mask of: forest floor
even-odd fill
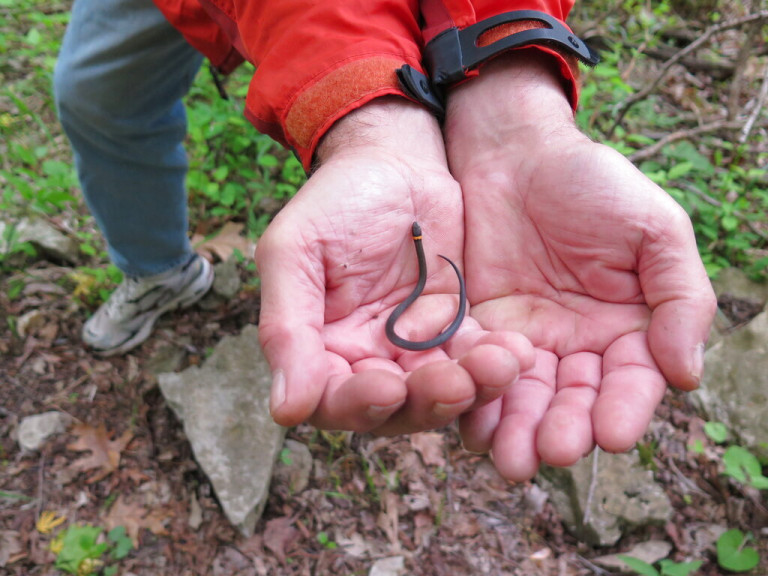
[[[80,199],[71,202],[53,194],[74,194],[76,185],[62,175],[62,166],[71,173],[71,155],[56,119],[50,95],[50,73],[71,2],[67,0],[0,0],[0,217],[7,218],[46,207],[48,223],[71,232],[74,222],[84,259],[77,268],[38,257],[18,268],[0,259],[0,575],[59,575],[54,550],[85,550],[106,563],[101,567],[91,564],[92,573],[183,576],[396,575],[375,561],[388,558],[408,576],[567,576],[606,575],[594,559],[653,539],[670,542],[674,562],[702,561],[698,576],[723,575],[706,527],[737,528],[752,535],[762,562],[750,574],[768,576],[766,491],[752,489],[723,475],[723,449],[703,433],[704,422],[682,393],[669,391],[639,449],[673,506],[670,522],[629,533],[613,547],[599,549],[583,544],[565,531],[562,520],[534,482],[511,486],[497,475],[488,457],[463,451],[455,427],[395,438],[318,431],[305,424],[289,431],[287,437],[307,445],[314,461],[308,487],[294,494],[284,482],[273,482],[267,506],[253,536],[244,538],[226,521],[209,482],[196,463],[180,424],[162,398],[156,379],[157,360],[171,349],[183,355],[178,369],[201,364],[218,341],[258,321],[259,293],[249,265],[238,265],[245,287],[234,299],[208,310],[197,307],[164,316],[152,338],[131,354],[106,360],[93,355],[80,343],[79,330],[95,306],[76,297],[86,265],[91,275],[108,265],[96,232]],[[725,92],[736,118],[752,109],[760,72],[739,46],[753,47],[759,27],[722,42],[736,90],[714,76],[709,56],[669,75],[657,100],[638,103],[639,112],[626,132],[645,135],[637,160],[654,160],[653,174],[687,206],[707,247],[708,264],[723,266],[764,227],[763,190],[740,163],[749,156],[725,146],[736,134],[720,103]],[[666,14],[642,29],[646,41],[635,41],[639,19],[631,15],[608,26],[626,6],[644,2],[608,3],[601,14],[600,2],[583,2],[575,10],[591,7],[599,16],[583,18],[595,41],[625,34],[633,56],[605,54],[604,63],[582,92],[584,124],[595,127],[609,122],[616,100],[627,98],[629,72],[655,75],[638,64],[640,48],[657,37]],[[55,410],[72,416],[72,426],[34,452],[21,452],[15,435],[23,418]],[[715,135],[714,152],[704,145],[688,146],[688,162],[662,151],[660,145]],[[102,551],[103,536],[121,525],[132,542],[128,551],[123,537]],[[757,145],[765,155],[765,121],[756,122]],[[88,533],[101,539],[60,542],[62,535]],[[752,2],[732,3],[736,19]],[[663,128],[644,129],[652,119],[669,121]],[[693,174],[697,190],[677,184]],[[727,158],[713,168],[706,162],[723,154]],[[753,50],[758,58],[765,52],[765,41]],[[20,335],[18,320],[29,319]],[[208,141],[195,142],[207,153]],[[74,208],[57,211],[57,202]]]
[[[0,565],[0,574],[57,574],[50,546],[58,530],[77,524],[110,530],[123,525],[136,544],[126,557],[112,563],[121,574],[214,575],[367,575],[375,559],[402,556],[405,574],[417,576],[510,575],[566,576],[607,573],[589,560],[655,538],[674,543],[673,560],[704,560],[698,575],[721,574],[711,547],[703,550],[695,535],[702,526],[717,525],[758,531],[768,520],[764,499],[758,492],[734,485],[723,476],[717,449],[702,432],[703,423],[680,393],[669,393],[642,445],[649,449],[647,461],[675,507],[670,523],[629,534],[612,549],[593,549],[567,534],[558,515],[532,483],[513,486],[500,479],[487,457],[464,452],[453,427],[407,437],[385,438],[323,432],[301,425],[288,436],[308,446],[314,461],[309,487],[294,495],[284,483],[273,482],[267,507],[253,537],[243,538],[225,520],[207,478],[201,473],[178,421],[164,401],[152,370],[153,360],[170,346],[183,351],[182,367],[200,363],[222,337],[258,320],[259,292],[251,289],[213,310],[192,309],[169,314],[149,341],[128,356],[105,360],[92,355],[80,344],[79,331],[86,315],[62,290],[68,269],[41,261],[31,272],[23,297],[11,302],[0,294],[0,307],[17,318],[34,309],[41,315],[24,340],[0,327],[0,378],[3,401],[0,411]],[[32,453],[22,453],[13,437],[20,418],[54,409],[71,415],[76,425]],[[39,519],[48,511],[64,522],[48,533]],[[709,447],[699,454],[689,448],[697,439]]]

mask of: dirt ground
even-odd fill
[[[657,413],[657,421],[644,441],[650,465],[675,506],[673,520],[666,526],[651,527],[628,535],[612,549],[592,549],[567,534],[556,512],[532,483],[510,486],[497,475],[487,457],[464,452],[453,428],[406,437],[384,438],[324,432],[300,425],[287,436],[308,446],[314,460],[308,488],[293,494],[285,483],[273,482],[267,507],[252,538],[241,537],[224,518],[210,484],[197,465],[178,421],[164,402],[152,371],[153,363],[171,347],[184,355],[180,368],[202,362],[206,354],[224,335],[236,333],[246,324],[258,322],[259,298],[257,290],[244,290],[236,298],[211,310],[194,309],[172,313],[161,321],[155,335],[131,355],[107,360],[96,358],[81,346],[78,334],[87,312],[67,295],[67,269],[43,261],[35,266],[22,296],[10,302],[5,285],[0,292],[0,311],[16,318],[37,310],[21,339],[4,320],[0,326],[0,459],[0,573],[12,575],[58,575],[50,545],[59,530],[79,523],[109,529],[122,525],[135,541],[134,550],[116,564],[119,574],[152,575],[366,575],[378,558],[403,557],[405,574],[417,576],[510,575],[570,576],[608,573],[591,562],[592,558],[654,538],[673,543],[673,560],[704,560],[700,575],[720,574],[712,549],[702,549],[695,536],[695,526],[714,523],[759,534],[768,521],[764,495],[723,478],[716,446],[696,455],[685,447],[697,438],[706,443],[701,421],[680,394],[670,393]],[[21,453],[14,434],[23,417],[52,410],[70,414],[74,425],[45,444],[39,452]],[[48,534],[41,533],[39,519],[47,511],[64,521]]]

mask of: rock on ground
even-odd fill
[[[41,218],[25,218],[16,224],[14,232],[14,240],[18,243],[29,242],[46,253],[60,260],[73,264],[77,263],[80,254],[78,243],[72,238],[66,235]],[[3,240],[8,223],[0,222],[0,253],[7,252],[10,246]]]
[[[376,561],[372,566],[368,576],[403,576],[405,567],[404,562],[404,558],[401,556],[393,556],[391,557],[383,558]]]
[[[274,461],[282,446],[285,431],[272,420],[269,411],[269,391],[271,383],[271,372],[258,344],[258,327],[248,326],[237,336],[224,338],[217,346],[202,367],[192,367],[180,373],[162,374],[158,377],[161,390],[168,403],[180,419],[198,462],[210,480],[227,517],[246,537],[251,535],[266,503]]]
[[[701,387],[689,395],[692,401],[708,420],[722,422],[747,447],[764,457],[768,457],[768,421],[765,417],[765,408],[768,404],[768,312],[762,312],[746,325],[723,337],[707,351],[705,356],[704,371]]]
[[[276,464],[273,477],[274,481],[282,484],[288,487],[290,493],[295,494],[301,493],[309,484],[310,476],[313,464],[313,457],[308,447],[304,444],[295,440],[287,439],[284,444],[279,461]]]
[[[19,424],[18,431],[18,442],[21,449],[28,451],[35,451],[42,447],[46,440],[52,436],[58,434],[65,432],[72,420],[70,416],[64,413],[56,411],[51,411],[23,418]]]
[[[550,499],[564,521],[566,528],[581,540],[591,545],[608,546],[615,544],[622,536],[624,531],[647,525],[664,523],[672,516],[672,506],[662,487],[655,482],[652,472],[642,466],[637,453],[615,454],[599,452],[596,477],[593,483],[593,461],[597,452],[568,468],[542,467],[536,480],[549,492]],[[590,500],[590,487],[593,492]]]

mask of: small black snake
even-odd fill
[[[386,336],[395,345],[411,351],[421,351],[436,347],[446,342],[457,331],[463,320],[466,308],[466,291],[465,282],[457,266],[451,260],[444,256],[438,255],[448,262],[454,270],[459,280],[459,306],[456,316],[450,325],[442,332],[434,338],[423,341],[409,341],[398,336],[394,330],[396,322],[405,311],[421,294],[425,287],[427,275],[427,269],[425,256],[422,244],[422,232],[418,223],[414,222],[412,226],[412,235],[418,261],[419,273],[417,284],[409,296],[398,305],[389,317],[386,323]]]

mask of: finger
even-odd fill
[[[666,382],[648,348],[647,335],[643,332],[635,332],[622,337],[610,346],[603,355],[603,376],[599,394],[592,413],[595,441],[608,452],[622,452],[630,449],[641,438],[648,426],[658,405],[662,400],[666,387]]]
[[[403,407],[381,426],[372,431],[377,434],[390,435],[408,433],[442,427],[450,423],[475,402],[475,388],[473,380],[467,371],[456,363],[451,361],[441,361],[425,365],[412,372],[406,382],[408,390],[408,397]]]
[[[537,437],[537,447],[541,459],[548,464],[555,466],[568,466],[573,464],[592,449],[594,442],[593,437],[591,412],[598,393],[602,376],[602,360],[599,354],[584,352],[563,357],[559,362],[557,376],[557,391],[540,425]]]
[[[327,387],[324,395],[310,421],[316,428],[350,430],[358,432],[366,432],[382,424],[403,406],[407,397],[407,387],[402,377],[389,370],[367,370],[353,375]]]
[[[648,334],[649,345],[655,360],[669,382],[680,389],[689,390],[697,388],[702,377],[704,350],[717,305],[715,296],[697,250],[690,221],[682,209],[676,207],[672,217],[665,222],[657,237],[645,245],[641,254],[639,274],[648,305],[653,309]]]
[[[469,372],[476,384],[476,403],[469,409],[474,410],[504,394],[517,380],[521,373],[532,368],[535,364],[536,352],[531,343],[520,333],[509,331],[497,331],[489,332],[474,327],[461,331],[447,346],[450,356],[458,359],[459,364]]]
[[[517,482],[526,481],[536,474],[540,462],[536,442],[537,431],[554,395],[556,383],[557,358],[554,354],[541,350],[537,350],[536,364],[533,369],[523,374],[511,390],[504,395],[502,416],[493,438],[492,447],[492,455],[495,466],[501,475],[507,479]]]
[[[274,420],[284,426],[293,426],[309,418],[320,401],[330,374],[331,360],[326,352],[321,333],[324,320],[324,288],[322,268],[299,242],[300,234],[286,225],[280,225],[276,220],[262,237],[257,247],[257,263],[261,280],[261,306],[259,328],[260,343],[273,372],[273,382],[270,407]]]
[[[502,398],[478,408],[462,414],[459,419],[459,430],[463,446],[466,450],[476,453],[485,453],[491,450],[494,434],[500,420],[502,409]]]
[[[466,370],[474,381],[476,388],[476,400],[473,407],[477,407],[499,397],[510,388],[520,375],[520,364],[518,358],[510,351],[500,346],[488,344],[480,344],[458,360],[458,364]]]
[[[476,347],[482,345],[492,345],[501,347],[512,353],[517,358],[521,372],[528,370],[534,366],[536,358],[536,350],[528,339],[522,333],[506,330],[500,330],[488,331],[481,329],[474,318],[468,317],[460,330],[446,345],[446,349],[451,358],[460,358],[469,353]]]

